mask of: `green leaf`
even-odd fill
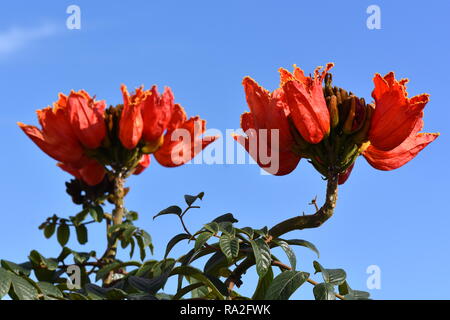
[[[224,296],[222,294],[209,278],[207,277],[199,270],[190,266],[180,266],[174,269],[173,269],[170,275],[170,276],[175,275],[181,275],[191,277],[204,284],[209,288],[210,288],[215,297],[220,300],[224,300]]]
[[[84,244],[88,242],[88,234],[86,226],[84,224],[78,225],[80,226],[75,227],[76,231],[77,239],[79,243],[83,245]]]
[[[261,229],[256,229],[253,231],[259,235],[259,236],[263,237],[267,237],[268,235],[268,227],[266,226]]]
[[[185,200],[187,205],[190,206],[198,199],[202,200],[204,195],[204,192],[200,192],[197,196],[187,195],[184,196]]]
[[[296,245],[305,247],[310,249],[316,253],[318,257],[320,256],[319,252],[315,245],[308,241],[299,239],[293,239],[289,240],[283,240],[284,241],[290,245]],[[283,239],[279,239],[281,240]]]
[[[370,293],[364,291],[356,290],[351,289],[347,282],[345,280],[343,283],[339,285],[338,289],[340,294],[343,295],[346,300],[366,300],[370,299]]]
[[[44,234],[45,238],[49,239],[54,233],[55,231],[56,223],[49,223],[44,229]]]
[[[239,220],[235,219],[232,213],[228,213],[223,215],[222,215],[214,219],[212,222],[220,223],[223,222],[237,223],[238,221]]]
[[[125,229],[122,234],[122,235],[125,240],[126,241],[130,241],[131,237],[132,237],[134,232],[138,229],[136,226],[129,224],[130,225],[125,225],[127,226],[123,228]]]
[[[288,300],[291,295],[309,278],[309,274],[304,272],[289,270],[290,271],[285,271],[278,275],[273,281],[269,287],[265,299],[268,300]]]
[[[152,254],[153,254],[154,247],[153,246],[152,239],[149,233],[148,233],[144,230],[139,230],[141,231],[142,239],[143,237],[144,246],[149,248]]]
[[[109,300],[121,300],[127,297],[128,294],[124,291],[120,289],[116,288],[110,288],[106,293],[106,299]]]
[[[219,242],[220,247],[222,251],[229,261],[233,260],[232,259],[237,257],[239,253],[239,241],[238,239],[227,234],[223,234],[220,239]]]
[[[234,237],[235,235],[235,230],[231,222],[221,222],[217,225],[219,225],[219,231],[225,234],[226,234],[230,235]]]
[[[259,277],[263,277],[271,266],[271,256],[270,249],[266,242],[262,239],[261,238],[254,240],[250,240],[251,245],[253,250],[256,263],[256,267]]]
[[[172,238],[168,243],[166,249],[164,257],[165,260],[174,246],[181,241],[184,240],[190,239],[190,237],[189,235],[185,233],[181,233]]]
[[[93,251],[89,252],[78,252],[72,251],[73,259],[74,257],[74,262],[77,264],[83,264],[89,260],[92,255],[93,257]]]
[[[38,299],[38,292],[36,288],[28,281],[20,276],[12,275],[12,288],[14,292],[15,295],[21,300],[34,300]]]
[[[104,213],[103,208],[99,205],[95,205],[97,206],[91,207],[89,209],[89,213],[94,220],[94,221],[98,222],[102,222],[104,217]]]
[[[134,236],[137,242],[138,246],[140,250],[140,259],[143,261],[145,259],[146,255],[145,249],[146,247],[144,241],[144,240],[141,235],[137,234],[134,235]]]
[[[127,297],[128,300],[158,300],[154,295],[142,293],[132,293],[134,294],[129,294]]]
[[[139,216],[137,212],[133,211],[128,211],[126,215],[126,219],[131,221],[135,221],[139,219],[138,218]]]
[[[132,258],[134,253],[135,247],[135,242],[133,238],[130,238],[129,242],[130,244],[130,255],[129,253],[130,260]]]
[[[108,289],[100,287],[94,284],[89,283],[87,284],[86,284],[84,288],[88,297],[95,300],[103,300],[107,297],[106,296]]]
[[[167,281],[167,280],[169,276],[169,272],[167,272],[159,276],[149,279],[141,277],[133,276],[129,276],[127,281],[131,286],[140,291],[145,292],[145,293],[154,295],[157,291],[161,289]]]
[[[71,217],[71,219],[72,223],[76,226],[78,225],[85,220],[89,212],[89,210],[87,209],[83,209],[82,211],[77,214],[73,217]]]
[[[222,251],[217,251],[211,256],[205,264],[204,267],[204,273],[207,274],[216,275],[220,274],[220,270],[227,267],[229,265],[227,257],[224,255]]]
[[[13,274],[11,273],[7,270],[3,268],[0,268],[0,300],[7,294],[10,288],[11,283]]]
[[[291,265],[292,269],[295,270],[296,268],[296,256],[294,252],[290,246],[289,247],[288,243],[282,240],[276,239],[278,240],[272,240],[272,241],[283,249],[287,256]]]
[[[42,294],[43,294],[46,296],[56,297],[61,298],[63,297],[62,291],[52,284],[48,282],[38,282],[37,285]]]
[[[9,270],[18,275],[22,275],[29,276],[31,272],[32,267],[25,264],[23,264],[19,265],[9,261],[5,260],[1,260],[1,266],[6,269]]]
[[[72,292],[68,294],[69,301],[70,300],[91,300],[91,299],[80,293],[76,292]]]
[[[264,277],[260,277],[258,282],[257,287],[252,297],[252,300],[262,300],[266,297],[267,291],[272,282],[274,278],[274,276],[272,268],[270,267],[268,271],[265,275]]]
[[[30,252],[29,258],[33,265],[41,269],[47,269],[51,271],[56,270],[58,266],[57,261],[53,259],[47,259],[42,256],[38,251],[34,250]]]
[[[204,286],[204,284],[200,282],[198,282],[189,285],[177,291],[177,292],[173,298],[172,300],[180,300],[184,295],[197,289]]]
[[[194,250],[196,251],[203,247],[204,244],[211,238],[213,234],[209,232],[202,232],[202,233],[198,235],[196,240],[195,243]]]
[[[316,273],[321,272],[324,280],[324,282],[329,283],[335,285],[339,285],[345,282],[346,278],[346,272],[342,269],[326,269],[321,266],[319,262],[315,261],[313,263]]]
[[[254,230],[250,227],[245,227],[241,229],[237,229],[239,233],[240,232],[245,234],[251,239],[253,239],[254,234]]]
[[[313,293],[316,300],[336,300],[335,291],[334,292],[334,287],[335,286],[330,283],[320,283],[316,285],[315,285],[313,289]]]
[[[115,261],[103,267],[99,270],[98,270],[96,274],[95,281],[98,281],[106,277],[111,271],[116,269],[120,267],[121,266],[121,262],[117,261]]]
[[[351,292],[343,297],[347,300],[366,300],[370,299],[370,293],[365,291],[355,290],[351,290]]]
[[[67,224],[63,223],[58,227],[57,232],[57,237],[59,244],[63,247],[66,245],[69,239],[70,235],[70,230]]]
[[[214,234],[217,234],[219,231],[219,226],[217,222],[212,222],[207,224],[203,227],[207,230]]]
[[[152,218],[155,219],[157,217],[162,215],[173,214],[180,216],[182,212],[182,209],[180,207],[176,206],[171,206],[161,211]]]
[[[123,262],[119,261],[115,261],[103,267],[99,270],[98,270],[96,274],[95,281],[98,281],[105,278],[110,272],[115,270],[129,266],[133,266],[140,267],[142,266],[140,262],[134,261]]]

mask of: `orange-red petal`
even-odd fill
[[[381,170],[387,171],[396,169],[402,166],[414,158],[422,150],[440,135],[436,133],[417,133],[423,128],[423,121],[420,119],[417,123],[410,136],[403,141],[399,146],[389,151],[383,151],[374,146],[370,145],[363,154],[363,155],[372,167]]]
[[[142,136],[146,142],[153,142],[159,139],[166,129],[171,118],[171,114],[174,107],[174,97],[170,88],[166,87],[164,91],[161,95],[158,92],[156,86],[153,86],[146,98],[143,102],[141,107],[144,126]]]
[[[141,159],[137,166],[136,167],[133,173],[134,175],[138,175],[142,173],[150,164],[150,155],[146,154],[144,154]]]
[[[371,122],[371,127],[369,131],[369,139],[372,146],[379,150],[386,151],[392,150],[398,146],[410,136],[419,119],[423,118],[423,110],[429,99],[428,94],[422,94],[409,99],[406,90],[407,79],[396,81],[393,71],[382,77],[377,73],[374,78],[375,89],[373,90],[372,95],[375,100],[375,108]]]
[[[154,153],[155,159],[162,165],[168,167],[174,167],[182,165],[188,162],[192,159],[211,143],[215,141],[218,137],[206,136],[208,137],[200,137],[206,130],[206,121],[201,119],[198,117],[193,117],[183,123],[171,123],[178,126],[175,129],[168,131],[165,135],[164,141],[160,149]],[[178,121],[179,117],[175,120]],[[177,117],[181,115],[180,113]]]
[[[123,96],[124,102],[124,106],[121,113],[121,117],[119,123],[119,138],[123,146],[128,149],[132,149],[136,147],[140,140],[142,136],[144,125],[141,112],[141,103],[144,98],[142,91],[143,90],[137,89],[135,94],[131,98],[125,85],[122,85],[121,88]]]
[[[95,160],[86,158],[84,164],[80,167],[75,166],[69,163],[58,163],[57,165],[63,170],[71,174],[78,179],[83,181],[90,186],[94,186],[98,184],[103,180],[106,173],[105,168],[99,163]]]
[[[296,67],[293,74],[289,75],[286,70],[280,69],[282,87],[285,93],[287,102],[294,124],[304,139],[308,142],[314,144],[319,143],[330,131],[330,118],[329,113],[323,93],[322,84],[324,78],[327,72],[333,65],[329,63],[321,74],[318,67],[315,71],[314,78],[310,77],[305,77],[302,70]]]
[[[105,101],[95,101],[84,91],[76,92],[72,91],[67,100],[67,106],[68,118],[74,132],[80,141],[86,148],[95,149],[99,147],[106,135],[106,125],[104,119]]]

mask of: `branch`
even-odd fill
[[[289,232],[296,230],[300,230],[310,228],[315,228],[319,227],[332,216],[336,205],[338,186],[338,174],[330,174],[327,183],[325,202],[321,208],[315,213],[311,215],[306,215],[294,217],[286,220],[276,225],[269,230],[269,235],[273,238],[277,238]],[[239,283],[242,275],[251,267],[255,264],[254,256],[250,256],[240,263],[227,279],[228,289],[231,291],[236,283]]]

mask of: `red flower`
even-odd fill
[[[145,142],[149,144],[153,144],[160,139],[169,124],[174,106],[174,97],[170,88],[166,87],[161,95],[157,92],[157,87],[153,86],[150,91],[150,93],[143,102],[141,107],[144,126],[142,137]]]
[[[134,149],[137,145],[142,137],[143,127],[143,121],[141,113],[142,102],[146,99],[147,93],[141,88],[136,89],[135,93],[130,97],[126,86],[122,84],[121,88],[123,96],[124,104],[119,124],[119,138],[123,146],[128,149]]]
[[[106,134],[106,127],[103,113],[105,105],[103,101],[94,101],[87,92],[83,91],[73,92],[68,97],[60,93],[57,103],[55,102],[53,107],[48,107],[37,111],[38,119],[42,129],[29,125],[18,123],[20,127],[35,144],[43,151],[51,157],[60,162],[58,166],[90,185],[94,185],[98,183],[103,179],[105,172],[104,167],[94,159],[88,158],[85,154],[85,147],[90,149],[99,147]]]
[[[157,161],[162,165],[168,167],[174,167],[184,164],[189,161],[207,146],[214,141],[217,137],[200,137],[206,130],[206,121],[202,120],[198,117],[193,117],[188,120],[184,109],[179,105],[174,103],[174,97],[170,88],[166,88],[160,96],[155,85],[149,90],[145,90],[138,88],[134,94],[130,96],[126,90],[126,86],[122,86],[122,90],[124,94],[124,106],[120,120],[119,131],[119,136],[122,144],[129,149],[134,149],[141,140],[143,143],[142,151],[146,153],[153,153]]]
[[[106,127],[104,117],[105,101],[96,101],[90,97],[86,91],[82,90],[77,92],[72,91],[67,100],[67,108],[68,118],[74,132],[83,146],[89,149],[95,149],[99,147],[106,135]]]
[[[43,151],[48,155],[58,161],[67,162],[78,162],[82,158],[83,150],[66,116],[64,109],[57,105],[53,108],[49,107],[37,111],[37,116],[42,128],[41,130],[34,126],[24,124],[19,122],[18,124],[27,136]]]
[[[179,104],[175,104],[173,110],[170,121],[168,124],[167,131],[164,136],[162,144],[158,150],[154,152],[155,159],[162,165],[168,167],[174,167],[182,165],[188,162],[211,143],[218,138],[214,136],[200,137],[206,130],[206,121],[199,118],[198,116],[188,119],[184,110]]]
[[[103,166],[95,160],[86,157],[81,165],[76,165],[69,163],[58,163],[57,165],[63,170],[71,174],[78,179],[83,181],[89,185],[94,186],[100,183],[104,178],[106,172]]]
[[[295,169],[301,158],[292,152],[294,141],[288,120],[289,111],[284,94],[282,89],[278,89],[271,93],[260,86],[250,77],[245,77],[243,83],[247,101],[251,112],[242,113],[241,120],[241,126],[247,136],[234,135],[234,139],[240,143],[260,166],[270,173],[276,175],[286,175]],[[279,144],[274,146],[271,140],[273,130],[278,130]],[[271,158],[278,155],[278,165],[269,162],[262,157],[267,156]],[[272,150],[276,153],[268,152]],[[264,131],[264,136],[261,135]]]
[[[150,164],[150,155],[146,154],[144,154],[136,167],[134,172],[133,173],[134,175],[138,175],[144,171]]]
[[[306,77],[300,68],[294,67],[293,74],[284,69],[280,68],[281,85],[285,93],[287,102],[294,124],[304,139],[311,144],[318,144],[323,138],[329,134],[330,128],[330,117],[323,92],[322,83],[328,70],[332,68],[333,64],[329,63],[321,73],[319,73],[320,67],[315,69],[314,77]]]
[[[377,73],[374,78],[375,88],[372,93],[372,96],[375,100],[375,110],[372,118],[371,127],[369,133],[369,139],[372,146],[379,150],[388,151],[397,147],[409,137],[416,126],[418,121],[423,117],[423,110],[426,104],[429,100],[429,95],[423,94],[414,97],[410,99],[407,96],[406,87],[407,79],[403,79],[399,81],[396,80],[393,72],[389,72],[386,76],[382,77]]]
[[[363,155],[372,167],[381,170],[387,170],[385,171],[396,169],[402,166],[411,160],[423,149],[430,143],[436,139],[439,135],[438,133],[418,133],[423,127],[423,120],[419,119],[416,124],[411,133],[399,146],[389,151],[384,151],[379,149],[373,145],[369,145],[367,149],[363,153]]]

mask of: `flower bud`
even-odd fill
[[[327,106],[329,110],[330,116],[330,124],[332,128],[334,128],[338,125],[339,121],[339,115],[337,103],[337,97],[334,95],[330,96],[328,96],[326,100],[327,100]]]

